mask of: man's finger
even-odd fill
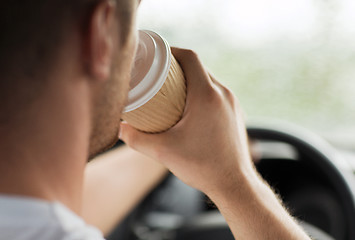
[[[178,48],[172,48],[172,52],[176,59],[179,63],[185,75],[187,83],[189,90],[196,93],[198,91],[205,91],[204,87],[211,87],[212,82],[207,71],[206,71],[199,58],[197,54],[191,50],[182,49]]]

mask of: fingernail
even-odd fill
[[[119,139],[122,140],[122,127],[120,127],[119,134]]]

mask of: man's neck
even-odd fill
[[[11,125],[6,127],[0,126],[0,132],[1,136],[0,145],[0,193],[5,194],[35,197],[51,201],[59,201],[80,215],[83,178],[84,170],[86,164],[88,151],[90,128],[89,115],[89,111],[79,98],[86,95],[81,95],[80,88],[75,94],[70,94],[70,89],[62,91],[66,96],[60,96],[54,91],[48,91],[43,97],[46,101],[39,101],[34,104],[24,112],[23,119],[12,122]],[[59,86],[53,89],[58,89]]]

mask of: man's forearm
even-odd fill
[[[277,197],[270,188],[257,174],[253,169],[248,173],[244,174],[235,180],[231,179],[231,183],[236,182],[230,186],[226,185],[219,193],[211,193],[210,196],[217,206],[227,221],[236,239],[272,239],[299,240],[310,239],[284,208]]]
[[[83,207],[82,215],[86,222],[95,226],[102,230],[105,234],[109,233],[116,224],[125,217],[128,212],[160,181],[167,171],[163,166],[155,162],[143,155],[126,147],[121,147],[117,149],[104,154],[88,164],[85,174],[84,186]]]

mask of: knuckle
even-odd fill
[[[234,111],[238,112],[241,111],[241,108],[239,100],[235,97],[234,96],[233,101],[231,104],[234,110]]]
[[[199,58],[197,53],[193,50],[189,49],[185,49],[185,53],[187,57],[195,59],[198,59]]]
[[[230,104],[233,109],[238,110],[240,109],[240,105],[239,101],[235,95],[233,94],[230,95],[229,94],[227,98]]]
[[[233,106],[239,106],[239,102],[236,96],[235,95],[229,88],[222,85],[221,87],[223,91],[223,94],[227,101]]]
[[[215,107],[219,107],[225,103],[222,102],[224,102],[223,98],[223,94],[220,89],[216,86],[209,85],[211,86],[209,87],[208,87],[206,92],[208,101],[209,103],[214,105]]]
[[[237,99],[233,92],[228,88],[225,87],[224,89],[225,95],[229,102],[233,104],[237,104]]]
[[[215,107],[220,107],[224,105],[229,105],[233,107],[238,109],[239,107],[239,101],[232,91],[229,89],[223,86],[213,86],[211,85],[206,92],[207,98],[207,102]]]

